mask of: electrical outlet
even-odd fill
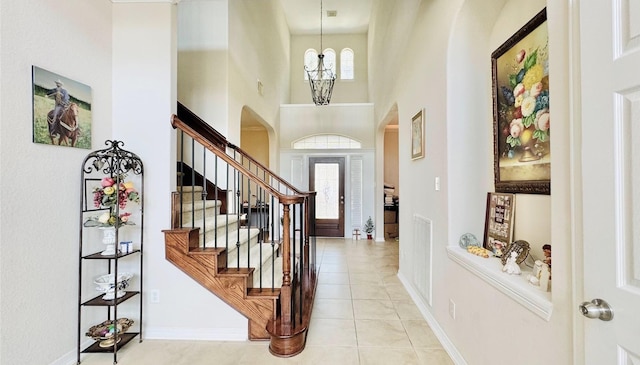
[[[440,177],[435,177],[434,182],[434,187],[436,191],[439,191],[440,189]]]
[[[151,290],[150,292],[151,298],[151,302],[154,303],[160,303],[160,297],[159,290]]]
[[[449,301],[449,314],[452,319],[455,319],[456,317],[456,307],[455,303],[451,298]]]

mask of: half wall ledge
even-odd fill
[[[550,320],[553,308],[550,292],[543,292],[527,282],[527,277],[532,271],[525,267],[520,275],[509,275],[502,272],[502,266],[500,260],[483,258],[475,255],[470,254],[465,250],[457,246],[447,246],[447,253],[449,258],[520,304],[538,316],[549,322]]]

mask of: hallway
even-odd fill
[[[317,238],[317,254],[320,270],[316,299],[305,350],[295,357],[284,359],[272,356],[268,351],[268,342],[173,341],[145,339],[142,344],[134,340],[119,352],[118,365],[167,365],[280,364],[415,364],[443,365],[453,364],[396,276],[398,268],[398,241],[377,242],[365,240]],[[108,354],[83,354],[83,365],[112,365],[112,356]]]

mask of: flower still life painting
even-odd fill
[[[496,192],[550,194],[550,174],[551,168],[550,129],[549,60],[548,33],[545,8],[523,27],[492,53],[494,129],[494,167]]]

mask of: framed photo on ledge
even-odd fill
[[[550,194],[551,157],[550,142],[549,50],[546,9],[543,9],[491,54],[492,72],[494,155],[495,192],[510,193]]]
[[[513,242],[514,219],[515,199],[515,194],[509,193],[490,193],[487,194],[487,202],[484,235],[483,247],[493,252],[498,257],[502,256],[510,243]]]
[[[414,160],[425,157],[424,148],[425,150],[425,144],[424,140],[425,136],[424,129],[424,113],[422,109],[411,119],[411,159]]]

